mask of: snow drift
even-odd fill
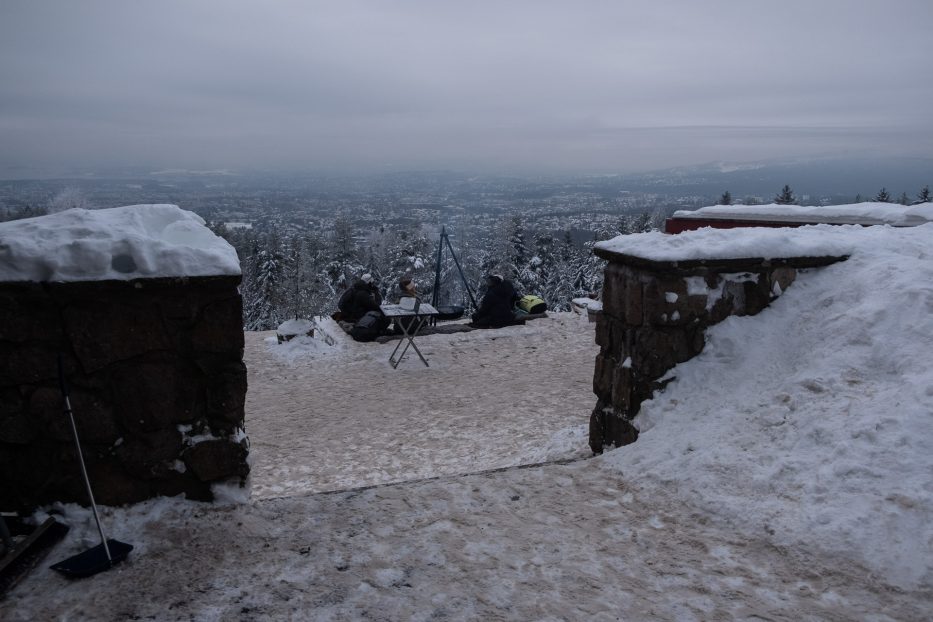
[[[771,243],[786,237],[796,250],[813,242],[810,249],[852,254],[848,261],[802,274],[792,288],[757,317],[733,317],[710,329],[704,353],[672,370],[677,379],[643,406],[635,421],[642,433],[635,444],[607,453],[600,461],[605,467],[623,471],[630,481],[674,495],[707,512],[732,522],[736,529],[771,538],[778,545],[803,546],[852,556],[902,588],[933,583],[933,280],[933,223],[915,228],[820,226],[789,230],[702,230],[667,237],[680,246],[696,245],[696,256],[730,238],[741,248],[756,248],[781,256]],[[625,250],[643,247],[664,254],[654,233],[625,240]]]

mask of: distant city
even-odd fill
[[[0,220],[28,217],[75,207],[93,209],[145,203],[171,203],[199,214],[217,234],[226,238],[238,252],[243,274],[244,328],[264,331],[289,318],[330,313],[342,291],[364,272],[372,274],[379,289],[388,296],[403,275],[418,281],[421,294],[471,307],[470,294],[448,256],[443,264],[441,284],[435,289],[436,250],[442,226],[448,231],[471,289],[478,288],[485,273],[497,272],[512,280],[519,291],[543,296],[552,310],[569,309],[572,298],[595,294],[602,287],[602,263],[590,253],[594,242],[622,234],[654,230],[674,211],[728,202],[750,204],[772,203],[787,185],[798,204],[835,205],[885,198],[889,203],[913,203],[933,178],[933,159],[836,160],[730,165],[721,163],[635,175],[600,175],[565,177],[480,176],[444,171],[355,176],[180,170],[101,172],[66,178],[0,181]]]
[[[53,202],[79,201],[80,206],[96,208],[142,203],[172,203],[197,213],[210,222],[284,231],[325,225],[339,215],[350,217],[358,228],[411,223],[446,225],[454,229],[499,219],[505,214],[517,214],[533,227],[572,231],[575,241],[581,242],[623,214],[669,212],[715,204],[727,190],[735,203],[758,204],[771,202],[785,184],[791,185],[801,205],[834,205],[870,200],[884,188],[893,203],[904,197],[911,201],[933,178],[933,159],[890,159],[814,160],[736,164],[719,163],[632,175],[603,175],[564,177],[540,177],[480,176],[444,171],[355,176],[219,171],[157,170],[104,171],[59,178],[0,180],[0,219],[46,211]]]

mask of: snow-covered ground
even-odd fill
[[[251,367],[248,425],[253,442],[255,498],[248,504],[215,506],[165,499],[103,512],[113,536],[138,546],[127,561],[109,573],[71,583],[40,567],[0,605],[3,620],[65,619],[564,620],[928,620],[933,606],[933,331],[933,224],[911,229],[836,227],[830,244],[852,249],[849,261],[803,274],[772,306],[756,317],[733,318],[711,329],[703,355],[674,369],[677,380],[642,409],[639,442],[590,460],[478,473],[492,467],[586,453],[583,426],[591,406],[592,329],[583,317],[559,316],[504,330],[424,337],[420,342],[433,367],[409,359],[395,371],[385,361],[393,345],[297,343],[272,346],[260,335],[249,335],[246,362]],[[65,508],[74,532],[51,555],[57,559],[91,546],[95,534],[88,511]],[[399,481],[356,491],[310,492]],[[726,233],[695,232],[694,243]],[[431,474],[436,480],[405,482]],[[554,451],[540,449],[552,437]]]
[[[337,342],[332,347],[319,338],[300,337],[279,345],[273,332],[246,334],[246,356],[248,365],[247,428],[251,443],[253,497],[259,498],[326,491],[492,469],[553,459],[589,456],[583,425],[592,409],[592,367],[598,348],[594,341],[594,325],[578,314],[560,313],[504,329],[423,336],[415,340],[430,364],[426,368],[411,349],[396,370],[387,361],[398,340],[383,344],[354,342],[331,319],[320,320],[323,329]]]

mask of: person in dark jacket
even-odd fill
[[[372,276],[367,273],[351,286],[340,299],[339,306],[342,321],[355,323],[369,311],[381,312],[380,306],[382,301],[382,297],[373,282]]]
[[[510,324],[514,321],[513,306],[518,296],[511,282],[503,279],[500,275],[493,274],[487,277],[487,289],[479,308],[472,316],[472,326],[480,328],[499,328]]]

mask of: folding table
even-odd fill
[[[425,366],[429,366],[427,361],[418,348],[414,340],[423,326],[429,319],[436,317],[439,313],[437,309],[428,303],[420,303],[415,310],[407,310],[396,304],[386,304],[381,307],[383,313],[388,318],[402,331],[403,337],[390,355],[389,361],[393,368],[397,368],[409,347],[413,348]],[[405,318],[413,318],[410,322],[401,321]]]

